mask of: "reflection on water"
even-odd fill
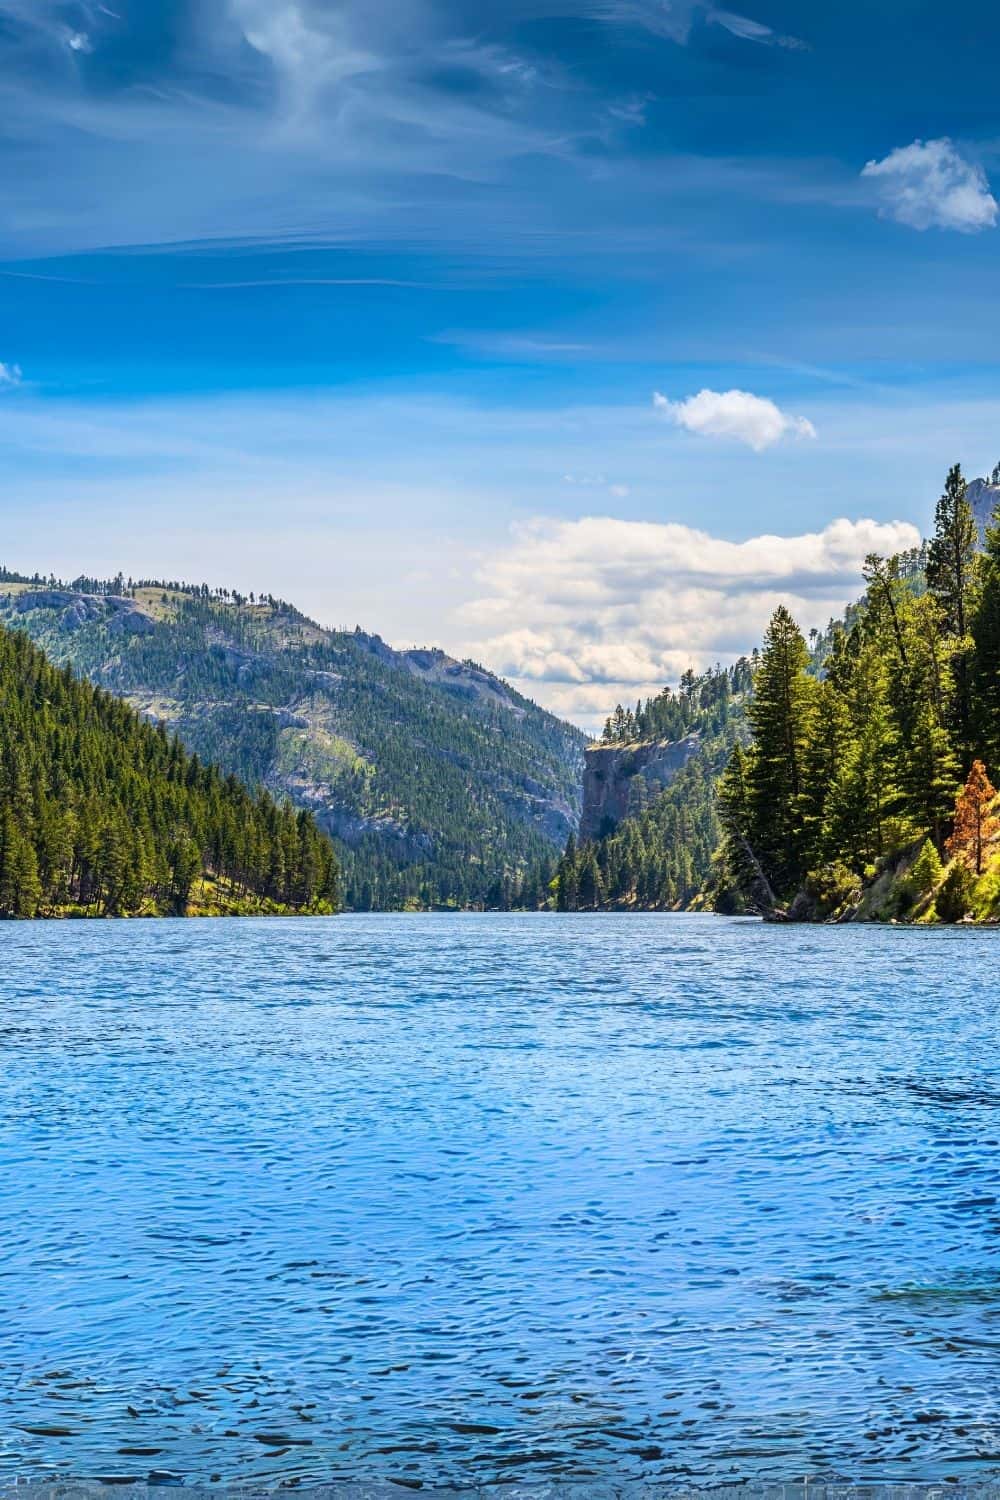
[[[546,1479],[703,1483],[816,1474],[866,1479],[979,1479],[1000,1476],[1000,1045],[995,989],[996,933],[829,929],[787,931],[705,917],[398,917],[300,921],[5,925],[0,994],[0,1475],[294,1482],[392,1478],[412,1485]]]

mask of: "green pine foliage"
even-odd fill
[[[331,843],[308,813],[277,803],[265,792],[251,793],[238,781],[186,751],[176,737],[146,722],[128,705],[55,665],[21,633],[0,629],[0,917],[28,917],[62,915],[108,916],[261,911],[330,912],[339,904],[339,871]]]
[[[824,914],[833,889],[859,896],[864,883],[909,861],[903,897],[926,897],[942,879],[941,855],[955,814],[956,796],[973,760],[982,759],[993,776],[1000,768],[1000,524],[992,528],[985,557],[975,553],[976,529],[960,468],[950,470],[937,512],[935,533],[923,553],[925,576],[904,559],[868,558],[865,569],[867,592],[863,600],[809,649],[788,611],[779,607],[772,620],[757,669],[749,708],[750,746],[734,755],[722,783],[725,864],[732,881],[761,909],[798,915]],[[938,914],[950,921],[969,904],[966,874],[949,872],[937,901]]]
[[[969,621],[976,604],[978,574],[976,553],[978,530],[966,493],[966,484],[959,466],[955,464],[948,473],[944,491],[936,507],[935,533],[929,542],[926,570],[927,588],[939,605],[943,627],[950,640],[954,681],[951,722],[958,748],[967,764],[972,752],[972,709],[970,659],[973,648],[968,632]]]
[[[637,705],[634,711],[619,704],[605,723],[601,739],[602,744],[621,744],[654,740],[677,741],[695,729],[707,736],[723,731],[729,722],[734,700],[741,700],[749,690],[753,674],[750,660],[742,658],[735,666],[726,670],[718,668],[699,677],[690,669],[682,675],[677,692],[667,686],[657,696]]]
[[[972,689],[973,717],[976,738],[988,767],[993,772],[1000,771],[1000,672],[997,665],[1000,660],[1000,518],[995,517],[993,525],[987,528],[984,553],[980,559],[979,574],[979,587],[974,605],[971,627],[974,642],[969,664]]]

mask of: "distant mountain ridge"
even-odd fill
[[[190,750],[308,810],[338,841],[349,907],[481,904],[498,886],[542,877],[578,823],[585,734],[536,706],[483,668],[435,649],[396,650],[372,632],[326,630],[284,601],[159,581],[33,578],[0,570],[0,621],[26,632],[48,652],[134,705],[148,718],[174,727]]]

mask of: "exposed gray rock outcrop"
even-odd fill
[[[1000,484],[996,484],[984,478],[979,478],[968,482],[967,495],[979,532],[980,547],[984,545],[986,528],[991,524],[994,509],[1000,501]]]
[[[628,813],[634,795],[633,784],[638,777],[642,777],[651,796],[668,785],[699,749],[699,734],[695,731],[677,741],[655,741],[624,745],[592,745],[586,749],[580,836],[582,840],[598,839],[612,831]]]
[[[17,596],[14,607],[17,613],[22,614],[37,610],[53,610],[59,612],[59,628],[65,631],[73,631],[93,622],[105,623],[110,633],[126,635],[145,635],[155,630],[157,622],[130,598],[122,596],[94,594],[63,590],[44,589],[27,591]]]

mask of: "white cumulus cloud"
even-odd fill
[[[816,429],[806,418],[787,413],[770,399],[737,389],[720,392],[703,389],[695,395],[676,402],[658,392],[654,393],[653,402],[655,408],[679,427],[702,436],[740,441],[760,453],[787,436],[816,438]]]
[[[875,184],[882,214],[919,230],[936,227],[970,233],[993,227],[997,221],[998,205],[990,190],[988,179],[981,166],[962,157],[949,138],[940,138],[896,148],[883,159],[868,161],[861,175]]]
[[[677,681],[683,670],[733,659],[759,643],[776,604],[785,602],[804,628],[823,625],[860,592],[862,562],[869,551],[891,554],[919,544],[919,531],[909,523],[838,519],[820,531],[791,536],[759,535],[736,543],[684,525],[630,521],[598,516],[566,521],[539,518],[515,528],[510,546],[494,556],[479,570],[480,598],[463,609],[470,652],[559,713],[595,728],[618,701],[632,701]]]

